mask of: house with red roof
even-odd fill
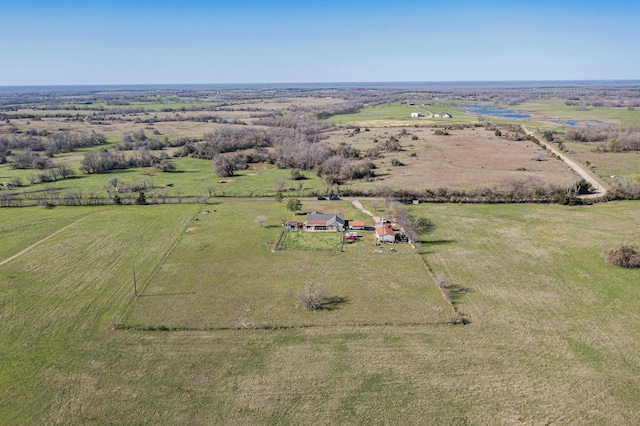
[[[395,242],[395,232],[388,226],[379,226],[377,227],[376,228],[376,238],[378,242],[382,242],[393,243]]]
[[[306,220],[304,223],[304,230],[310,232],[327,231],[340,232],[344,230],[346,222],[342,213],[334,214],[324,214],[317,212],[306,214]]]

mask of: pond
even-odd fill
[[[528,114],[525,114],[519,111],[515,110],[507,109],[503,109],[495,105],[466,105],[464,107],[467,113],[473,114],[490,115],[497,116],[502,118],[519,119],[528,119],[532,117]]]

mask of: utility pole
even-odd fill
[[[137,289],[136,274],[135,269],[135,265],[132,265],[133,271],[134,290],[135,297],[139,296],[138,295]]]

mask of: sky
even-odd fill
[[[640,80],[640,1],[542,0],[537,1],[399,0],[340,1],[262,0],[140,0],[87,1],[73,0],[0,0],[0,86],[29,85],[280,83],[326,82],[496,81],[549,80]]]

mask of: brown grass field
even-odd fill
[[[471,189],[480,186],[498,185],[510,181],[534,179],[544,183],[563,186],[571,184],[575,178],[571,170],[562,162],[548,155],[538,146],[530,141],[510,141],[482,128],[471,128],[448,130],[449,136],[435,135],[434,129],[421,127],[417,128],[407,127],[407,135],[398,138],[404,150],[398,152],[384,153],[383,158],[375,160],[377,177],[371,182],[352,182],[353,186],[359,188],[369,188],[381,186],[388,186],[393,188],[432,189],[443,187]],[[333,144],[348,143],[360,149],[368,149],[377,145],[372,141],[377,138],[380,143],[400,133],[403,128],[372,128],[353,137],[346,136],[349,132],[343,131],[330,139]],[[542,161],[536,161],[531,158],[537,152],[541,152],[544,156]],[[399,159],[405,166],[392,166],[391,159]],[[413,140],[413,136],[417,136],[418,140]]]

